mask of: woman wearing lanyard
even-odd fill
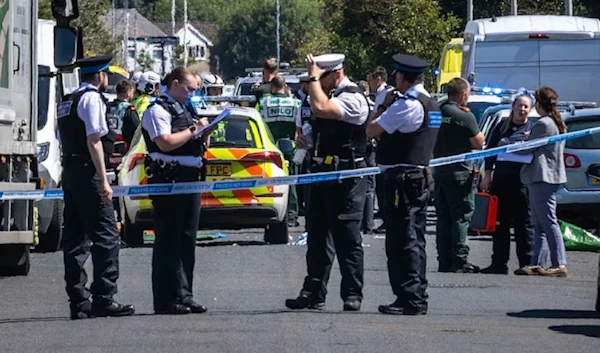
[[[567,277],[566,258],[566,253],[561,231],[556,217],[556,193],[560,185],[567,181],[566,172],[563,157],[565,142],[562,141],[515,153],[524,155],[529,154],[532,158],[531,163],[523,165],[520,175],[522,181],[528,187],[532,217],[535,226],[534,247],[531,265],[520,269],[514,273],[521,275],[540,275],[558,277]],[[541,117],[533,126],[528,140],[552,137],[566,132],[567,128],[556,108],[558,100],[556,91],[548,87],[541,87],[535,93],[535,107]],[[552,266],[545,270],[539,256],[546,242],[549,247]]]
[[[492,262],[490,266],[482,270],[481,273],[494,274],[508,274],[508,265],[511,236],[510,231],[511,225],[514,229],[516,245],[516,251],[520,268],[529,265],[531,261],[533,235],[534,231],[529,206],[529,201],[527,187],[520,181],[520,171],[522,164],[518,162],[503,160],[502,156],[494,157],[485,158],[485,176],[480,185],[480,189],[485,192],[489,192],[498,197],[498,225],[493,237],[493,247]],[[528,118],[533,102],[532,98],[527,91],[518,95],[513,101],[511,114],[492,131],[487,149],[497,147],[501,144],[513,143],[526,140],[533,124]]]

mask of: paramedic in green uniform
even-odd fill
[[[434,171],[435,197],[435,202],[437,217],[437,246],[439,266],[439,272],[475,273],[479,272],[480,268],[468,262],[469,248],[466,244],[466,239],[474,209],[473,167],[471,162],[460,162],[452,164],[436,167]],[[484,142],[484,135],[480,132],[475,117],[466,106],[470,92],[469,82],[461,78],[455,78],[448,83],[447,88],[448,99],[440,104],[442,122],[438,135],[434,151],[434,158],[450,156],[469,152],[473,149],[481,149]]]
[[[287,93],[287,86],[285,80],[282,76],[277,76],[270,81],[270,95],[263,97],[259,103],[259,110],[276,141],[284,139],[294,140],[295,136],[297,120],[300,120],[302,101]],[[288,225],[291,227],[299,226],[298,219],[298,199],[295,185],[290,185],[289,193],[288,212]],[[292,161],[293,157],[293,153],[290,155],[284,155],[284,158],[289,161],[289,175],[297,175],[299,167]]]

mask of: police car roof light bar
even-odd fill
[[[200,97],[199,101],[210,102],[255,102],[257,98],[253,95],[240,95],[238,96],[208,96]]]

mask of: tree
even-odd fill
[[[456,35],[459,24],[459,20],[451,14],[444,15],[436,0],[367,0],[357,1],[329,0],[325,2],[336,10],[331,15],[337,20],[329,22],[330,30],[338,34],[334,39],[334,46],[338,52],[346,54],[345,67],[346,73],[355,79],[363,79],[366,71],[378,65],[389,67],[393,65],[392,56],[397,53],[411,54],[420,57],[429,62],[432,66],[436,66],[441,51],[448,40]],[[429,71],[425,77],[428,88],[432,88],[434,80]]]
[[[105,0],[79,0],[79,7],[80,17],[71,24],[74,26],[81,26],[83,29],[83,37],[84,57],[99,55],[115,55],[120,49],[122,41],[118,38],[114,40],[105,23],[104,17],[111,7],[111,1]],[[39,18],[48,19],[54,19],[51,11],[51,0],[39,0]]]
[[[138,71],[147,72],[145,71],[150,71],[154,69],[154,59],[152,55],[145,50],[141,49],[136,58],[136,62],[138,65]]]

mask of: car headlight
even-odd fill
[[[39,144],[37,147],[37,155],[38,163],[41,162],[45,161],[48,157],[49,154],[50,142],[46,142],[46,143]]]

